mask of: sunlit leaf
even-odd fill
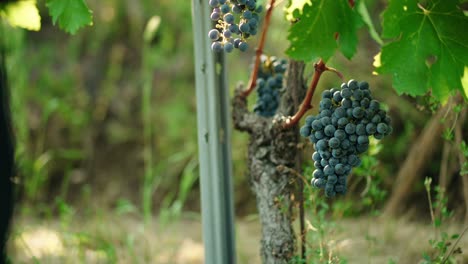
[[[26,0],[22,1],[8,3],[0,13],[5,17],[9,24],[15,27],[19,27],[30,30],[36,31],[40,30],[41,26],[41,18],[38,11],[35,0]]]

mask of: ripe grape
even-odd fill
[[[318,116],[307,116],[305,124],[300,130],[302,136],[307,137],[314,143],[315,152],[312,156],[316,170],[313,175],[312,185],[317,188],[324,188],[326,197],[332,197],[338,194],[346,194],[346,178],[351,172],[352,168],[361,165],[359,154],[363,153],[369,149],[369,137],[373,136],[377,139],[381,139],[392,132],[391,120],[385,111],[380,108],[380,104],[377,100],[373,99],[367,82],[358,82],[354,79],[340,85],[341,89],[333,88],[322,92]]]
[[[259,14],[263,10],[262,6],[257,6],[257,0],[209,0],[209,5],[214,9],[210,15],[210,19],[217,22],[213,30],[222,32],[217,38],[210,30],[209,37],[214,42],[219,42],[219,44],[212,44],[211,46],[213,51],[224,51],[229,53],[235,48],[244,53],[248,49],[247,40],[251,35],[256,35],[258,31],[259,21]]]
[[[256,83],[257,93],[257,101],[254,107],[254,112],[261,116],[268,117],[274,116],[279,105],[280,97],[280,91],[283,86],[283,75],[285,71],[287,62],[285,59],[280,61],[282,67],[273,67],[279,60],[275,57],[271,57],[264,55],[260,55],[260,64],[258,68],[258,75]],[[301,135],[305,137],[310,137],[311,142],[317,139],[311,136],[311,126],[308,125],[301,128]],[[245,42],[239,42],[239,47],[242,43],[246,44]]]

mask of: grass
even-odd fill
[[[203,251],[201,222],[199,217],[186,214],[179,220],[163,225],[153,222],[145,226],[142,216],[132,213],[120,215],[113,211],[104,211],[100,210],[86,217],[78,217],[68,218],[65,226],[58,218],[41,219],[19,214],[15,219],[15,226],[10,247],[14,263],[143,263],[178,264],[203,263]],[[377,217],[360,217],[340,220],[327,234],[323,242],[335,260],[331,262],[324,261],[319,263],[419,263],[423,259],[422,252],[432,252],[428,240],[434,231],[430,223],[411,222],[403,218],[398,220],[384,219]],[[260,263],[259,253],[260,226],[256,218],[238,219],[236,226],[238,263]],[[456,233],[463,229],[461,225],[454,223],[447,223],[445,227],[448,233]],[[456,263],[468,263],[468,251],[456,256]],[[463,249],[468,248],[468,237],[464,236],[457,245]]]

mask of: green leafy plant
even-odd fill
[[[434,229],[434,238],[429,240],[429,243],[434,252],[431,254],[424,252],[423,255],[424,264],[433,264],[456,263],[453,258],[455,254],[462,254],[462,249],[457,246],[460,239],[468,229],[468,227],[463,230],[461,234],[454,234],[449,236],[447,233],[442,230],[443,226],[443,220],[445,220],[452,215],[452,212],[447,209],[447,199],[443,191],[437,185],[435,188],[436,198],[434,203],[431,198],[431,188],[432,178],[427,177],[424,183],[428,198],[432,222]],[[435,217],[435,210],[440,210],[441,213],[439,217]]]

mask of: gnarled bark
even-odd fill
[[[251,187],[257,198],[257,207],[259,212],[262,228],[261,253],[263,263],[272,264],[288,263],[295,254],[295,235],[292,227],[291,202],[290,197],[294,191],[290,181],[290,173],[286,170],[278,170],[277,167],[281,165],[295,169],[296,158],[299,154],[297,148],[299,140],[298,125],[288,129],[282,129],[283,117],[292,115],[296,112],[305,93],[302,80],[304,63],[291,61],[289,66],[287,82],[288,86],[282,97],[278,115],[273,118],[265,118],[250,112],[247,108],[247,100],[242,95],[242,86],[237,87],[233,102],[233,118],[235,128],[250,134],[250,140],[248,150],[248,164]]]

